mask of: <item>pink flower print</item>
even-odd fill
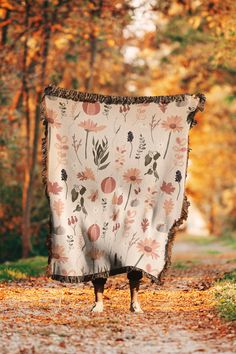
[[[78,220],[77,217],[72,215],[69,219],[68,217],[68,225],[72,227],[74,235],[74,236],[76,235],[75,230]]]
[[[96,191],[91,191],[90,195],[87,197],[93,202],[95,202],[97,200],[98,196],[98,190],[94,190]]]
[[[85,152],[85,157],[87,160],[87,150],[88,136],[89,132],[97,132],[102,130],[107,127],[105,126],[107,125],[100,125],[100,126],[96,123],[95,123],[90,119],[86,120],[83,120],[85,121],[79,123],[78,125],[83,128],[86,132]]]
[[[168,139],[166,149],[164,154],[163,159],[165,158],[168,150],[169,145],[172,132],[179,132],[183,129],[182,122],[182,118],[179,116],[171,116],[162,122],[162,128],[163,128],[167,131],[169,131]]]
[[[142,252],[142,254],[136,263],[134,267],[136,267],[140,261],[143,257],[145,255],[149,257],[149,256],[153,259],[157,259],[159,256],[156,251],[160,245],[157,241],[151,238],[145,238],[145,239],[140,241],[137,243],[137,247],[139,252]]]
[[[52,258],[57,260],[58,262],[65,263],[68,261],[68,257],[66,257],[65,248],[61,245],[56,244],[58,245],[53,245],[52,248]]]
[[[175,190],[175,188],[172,184],[171,182],[167,183],[164,181],[163,180],[162,186],[160,188],[162,191],[168,194],[172,194]]]
[[[166,199],[164,202],[163,208],[165,211],[166,215],[169,215],[173,209],[174,205],[174,204],[171,198],[170,199]]]
[[[141,171],[139,169],[135,168],[131,168],[127,170],[125,174],[124,172],[123,178],[126,182],[130,183],[128,195],[125,207],[124,206],[124,210],[126,209],[130,195],[132,185],[135,184],[140,184],[142,180],[142,178],[140,176]]]

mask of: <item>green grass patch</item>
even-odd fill
[[[45,270],[45,266],[47,265],[47,257],[39,256],[29,258],[25,259],[21,259],[17,261],[11,262],[6,262],[0,265],[0,281],[8,280],[12,280],[25,279],[30,276],[36,277],[44,274]]]
[[[224,245],[229,246],[233,249],[236,249],[236,235],[232,234],[225,234],[227,235],[222,235],[220,238],[220,240]]]
[[[214,249],[211,250],[207,250],[206,253],[209,254],[215,255],[223,253],[217,250],[212,250]]]
[[[197,245],[210,245],[215,243],[225,245],[223,246],[228,246],[233,249],[236,249],[236,234],[232,232],[233,233],[227,233],[223,234],[220,236],[211,235],[207,236],[196,236],[185,234],[181,235],[180,239],[183,241],[187,243],[193,243]]]
[[[190,242],[199,245],[210,245],[212,243],[220,241],[218,240],[220,239],[212,235],[210,236],[195,236],[189,235],[191,236],[186,236],[184,240],[187,242]]]
[[[214,289],[214,294],[217,301],[216,307],[219,312],[220,316],[230,321],[236,321],[236,269],[230,273],[226,273],[224,277],[221,279],[215,282]]]
[[[173,262],[172,265],[173,268],[178,269],[188,269],[190,268],[194,265],[199,263],[199,260],[195,259],[191,260],[179,261],[178,260]]]

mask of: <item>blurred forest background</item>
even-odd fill
[[[0,162],[0,261],[15,260],[24,256],[47,255],[45,241],[48,230],[48,202],[45,196],[41,176],[41,138],[44,131],[40,121],[40,100],[44,87],[50,83],[69,88],[112,95],[162,95],[182,93],[205,93],[207,100],[204,113],[196,116],[198,123],[190,133],[190,154],[186,193],[199,211],[210,234],[219,237],[229,236],[235,239],[236,219],[236,76],[236,2],[232,0],[172,0],[154,1],[138,0],[134,1],[104,0],[23,0],[0,0],[0,71],[0,105],[1,109]]]

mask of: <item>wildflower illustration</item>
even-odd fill
[[[146,197],[144,201],[146,208],[146,209],[150,209],[154,207],[156,199],[155,194],[159,193],[158,192],[155,185],[152,187],[148,187],[147,190]]]
[[[71,196],[72,202],[78,201],[77,202],[76,208],[73,211],[73,212],[78,211],[82,211],[85,215],[85,217],[88,213],[85,207],[84,198],[84,196],[83,196],[86,191],[86,187],[82,185],[74,185],[73,189],[71,191]],[[78,197],[80,197],[79,200],[78,199],[77,201]]]
[[[55,170],[62,164],[66,164],[67,160],[67,152],[69,149],[69,147],[67,143],[68,141],[68,137],[64,135],[64,136],[59,135],[61,134],[56,134],[56,137],[57,141],[55,144],[56,150],[57,148],[57,158],[58,164]]]
[[[163,182],[160,188],[162,191],[163,192],[167,194],[171,194],[175,191],[175,187],[173,186],[171,182],[168,183],[164,181]]]
[[[124,220],[124,236],[127,236],[130,230],[132,225],[130,225],[134,223],[134,218],[136,214],[136,211],[134,210],[128,210],[126,216]]]
[[[77,177],[81,180],[91,180],[95,181],[95,176],[91,168],[87,167],[85,167],[85,170],[81,172],[78,172]]]
[[[144,232],[148,229],[149,223],[149,222],[147,218],[143,218],[141,224],[142,229],[144,233],[146,233]]]
[[[104,114],[108,120],[108,118],[109,114],[112,108],[112,106],[108,104],[104,104],[103,116]]]
[[[65,117],[66,111],[66,103],[61,101],[59,101],[59,109],[61,113],[61,117],[63,120],[64,115]]]
[[[103,211],[106,209],[107,205],[107,198],[102,198],[101,204],[102,204]]]
[[[76,111],[79,106],[78,102],[76,101],[72,103],[71,108],[71,115],[73,118],[73,120],[76,120],[78,117],[79,119],[79,117],[81,113],[81,112],[80,110],[77,114]]]
[[[118,219],[119,211],[121,210],[117,209],[114,209],[111,216],[109,217],[114,221],[116,221]]]
[[[85,147],[85,157],[87,160],[87,152],[88,136],[90,132],[97,132],[102,130],[106,128],[106,125],[100,125],[100,126],[96,123],[95,123],[90,119],[82,121],[78,125],[83,128],[86,132]]]
[[[89,199],[93,202],[95,202],[98,198],[98,189],[94,190],[93,189],[88,197],[88,199]]]
[[[124,117],[124,121],[126,122],[126,118],[128,113],[130,109],[130,107],[127,103],[127,105],[125,104],[121,106],[120,105],[120,110],[119,110],[123,117]]]
[[[48,181],[47,186],[48,193],[54,193],[52,194],[57,195],[64,189],[60,186],[59,186],[58,182],[52,182]]]
[[[123,201],[123,194],[121,194],[118,196],[115,191],[112,198],[112,205],[121,205]]]
[[[67,177],[67,173],[65,169],[62,169],[61,172],[61,180],[65,182],[66,188],[66,200],[67,198],[68,190],[67,179],[68,175]]]
[[[124,165],[125,160],[125,156],[126,150],[125,145],[121,145],[123,146],[116,146],[115,155],[115,160],[116,168],[119,169]]]
[[[153,259],[157,259],[159,256],[156,251],[160,245],[157,241],[151,238],[145,238],[144,240],[140,240],[137,244],[138,251],[142,253],[138,260],[134,266],[135,267],[137,267],[138,264],[144,256],[150,257]]]
[[[146,144],[144,136],[140,133],[139,138],[139,144],[135,157],[136,159],[140,159],[141,155],[141,154],[146,148]]]
[[[165,211],[166,215],[169,215],[173,209],[174,205],[173,201],[170,197],[168,200],[167,198],[164,202],[163,207]]]
[[[112,231],[114,232],[115,238],[120,228],[120,223],[117,223],[113,226]]]
[[[102,236],[100,237],[105,238],[106,234],[106,233],[108,229],[109,222],[105,222],[103,223],[102,232]]]
[[[165,113],[167,108],[168,104],[160,102],[158,105],[160,109],[163,113]]]
[[[68,218],[68,225],[72,227],[74,235],[75,237],[76,233],[75,230],[78,220],[75,214],[75,216],[72,215],[72,216]]]
[[[135,123],[136,125],[137,120],[139,121],[143,121],[146,120],[146,114],[147,108],[149,105],[149,103],[142,103],[144,104],[139,104],[137,108],[136,118]]]
[[[160,157],[160,153],[156,151],[149,151],[147,155],[145,157],[145,166],[150,165],[148,164],[152,163],[152,165],[145,174],[145,175],[147,174],[151,175],[153,174],[155,178],[155,182],[156,182],[158,178],[159,180],[159,176],[157,172],[157,164],[156,160]]]
[[[151,138],[153,143],[154,143],[153,134],[153,130],[154,130],[156,126],[158,126],[159,123],[161,119],[157,120],[156,121],[156,117],[155,119],[156,115],[155,113],[152,117],[151,123],[149,123],[151,130]]]
[[[92,151],[95,165],[97,166],[98,170],[102,170],[106,168],[110,163],[111,162],[105,163],[109,156],[108,140],[106,136],[105,137],[100,143],[99,139],[95,142],[94,136],[92,140],[93,147]]]
[[[59,217],[60,217],[64,209],[64,204],[61,199],[57,199],[59,200],[54,200],[53,204],[52,208],[53,206],[53,209],[57,215]]]
[[[178,167],[182,167],[184,164],[184,159],[185,153],[188,149],[186,145],[187,141],[186,138],[182,138],[178,137],[177,136],[175,144],[173,147],[173,149],[175,152],[173,163],[173,166],[169,169],[168,173],[170,173],[174,168]]]
[[[127,141],[130,142],[131,146],[129,157],[131,157],[132,152],[133,148],[133,146],[132,142],[134,138],[134,136],[131,130],[130,132],[129,130],[128,135]]]
[[[179,116],[169,116],[171,117],[167,117],[167,119],[162,122],[162,128],[163,128],[167,131],[169,131],[168,139],[165,152],[163,156],[163,159],[165,159],[168,149],[170,141],[171,135],[172,133],[179,132],[183,129],[182,122],[182,118]]]
[[[131,237],[129,242],[128,244],[125,260],[125,264],[126,262],[130,248],[137,243],[140,238],[136,236],[137,234],[137,232],[133,233],[132,237]]]
[[[127,170],[125,174],[123,174],[123,178],[126,182],[130,183],[127,200],[125,205],[124,210],[125,210],[128,204],[128,201],[130,196],[132,185],[139,184],[140,184],[142,180],[140,176],[141,171],[139,169],[135,168],[131,168]]]
[[[178,182],[179,188],[178,194],[177,196],[177,200],[178,200],[181,189],[181,182],[182,178],[181,171],[179,170],[176,171],[175,181]]]
[[[53,244],[52,247],[52,258],[59,262],[64,263],[68,262],[68,257],[66,256],[66,252],[64,246],[57,244]]]
[[[82,139],[79,140],[79,142],[77,141],[76,136],[74,133],[72,137],[73,142],[72,143],[72,147],[73,147],[77,158],[80,164],[82,164],[80,158],[79,160],[78,152],[79,148],[82,144]]]

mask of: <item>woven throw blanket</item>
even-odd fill
[[[163,275],[171,263],[171,249],[176,231],[187,217],[190,204],[185,193],[185,188],[189,151],[189,129],[197,123],[194,117],[197,111],[204,109],[205,98],[203,94],[183,94],[168,96],[111,96],[66,89],[50,85],[45,88],[41,104],[41,118],[45,129],[42,144],[43,165],[42,176],[50,208],[49,231],[47,238],[48,253],[48,264],[46,274],[52,278],[63,282],[75,282],[88,281],[98,277],[106,277],[136,269],[140,271],[154,282],[161,284]]]

